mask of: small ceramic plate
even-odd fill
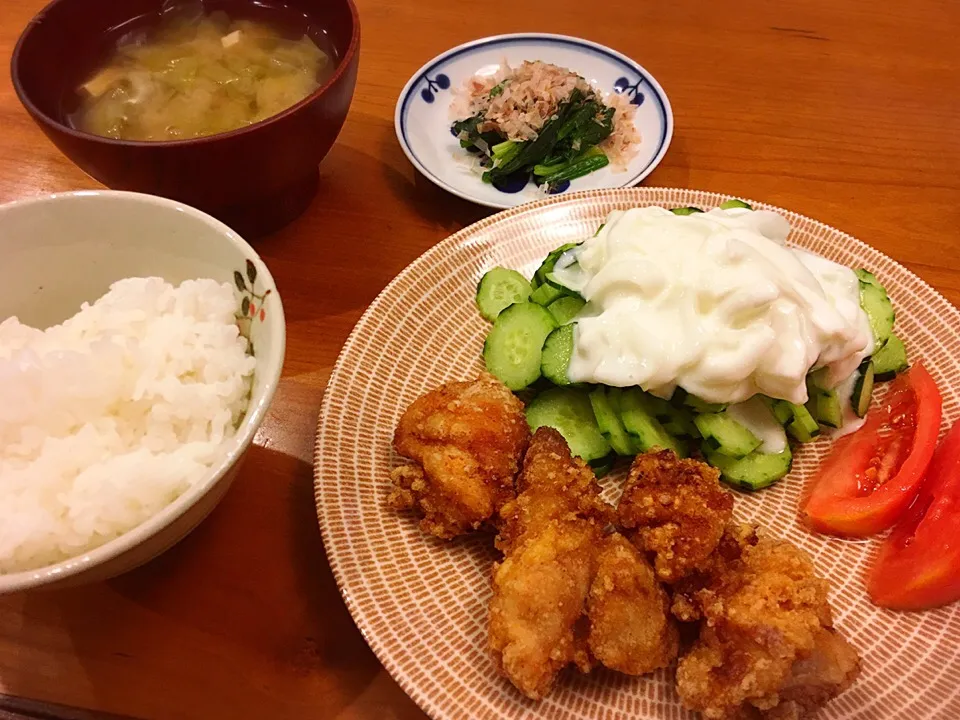
[[[448,543],[423,535],[413,514],[395,512],[386,505],[391,468],[402,462],[391,450],[392,433],[402,412],[417,397],[444,382],[474,378],[484,365],[480,354],[488,327],[473,303],[478,279],[495,265],[520,269],[529,275],[550,249],[591,235],[611,210],[650,205],[714,207],[729,197],[700,191],[633,187],[563,196],[493,215],[437,244],[403,271],[370,305],[344,346],[325,390],[316,443],[315,500],[327,556],[348,608],[367,642],[400,685],[435,720],[518,720],[532,717],[556,720],[697,720],[681,707],[671,670],[636,678],[605,671],[564,673],[553,692],[538,705],[525,699],[499,674],[488,650],[487,629],[491,563],[498,559],[490,533],[475,533]],[[816,716],[822,720],[876,720],[896,718],[960,719],[960,603],[926,612],[906,613],[883,610],[870,603],[862,578],[878,542],[849,541],[812,534],[800,524],[797,508],[803,489],[830,448],[829,438],[799,447],[790,476],[761,493],[736,495],[734,512],[738,520],[759,522],[772,534],[789,540],[810,553],[819,573],[830,581],[835,622],[863,657],[862,676]],[[790,242],[843,264],[871,268],[888,290],[897,310],[897,334],[905,341],[911,361],[922,359],[943,393],[943,428],[960,418],[960,312],[923,281],[890,258],[838,230],[801,215],[751,201],[754,207],[778,210],[791,222]],[[602,479],[606,500],[616,501],[623,478],[622,469]]]
[[[627,187],[636,184],[652,172],[666,153],[673,134],[673,112],[664,90],[648,71],[619,52],[593,42],[562,35],[532,33],[493,36],[458,46],[429,61],[415,73],[402,90],[395,111],[395,130],[404,152],[417,169],[437,185],[465,199],[493,208],[507,208],[543,198],[543,192],[531,183],[512,192],[503,192],[482,181],[469,156],[449,130],[452,122],[450,108],[454,92],[476,73],[493,74],[505,61],[513,67],[528,61],[539,60],[567,68],[581,75],[592,85],[603,92],[625,94],[637,108],[634,121],[641,135],[640,149],[625,171],[614,171],[609,166],[572,182],[565,191]]]

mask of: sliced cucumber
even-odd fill
[[[831,389],[827,381],[829,372],[829,368],[823,367],[809,373],[806,378],[807,387],[809,392],[814,389],[828,390]]]
[[[807,376],[808,401],[806,407],[810,414],[819,424],[834,428],[842,428],[843,420],[842,406],[835,389],[827,389],[825,381],[827,369],[823,367]]]
[[[764,401],[771,410],[779,422],[784,425],[789,435],[801,443],[810,442],[820,434],[820,427],[805,406],[796,404],[789,401],[764,397]]]
[[[677,207],[670,210],[673,214],[681,216],[686,216],[694,214],[704,212],[700,209],[695,207]]]
[[[726,409],[726,405],[719,403],[712,403],[704,401],[697,397],[689,394],[684,401],[684,405],[688,406],[696,413],[716,413],[721,412]]]
[[[546,283],[548,274],[552,273],[556,263],[562,254],[578,246],[581,243],[568,243],[557,248],[549,253],[536,272],[534,276],[535,284],[540,285]]]
[[[793,438],[802,443],[810,442],[816,438],[820,433],[819,423],[814,418],[805,406],[787,402],[788,401],[781,401],[779,402],[787,406],[791,414],[791,420],[786,426],[787,431]]]
[[[582,298],[573,296],[564,296],[554,301],[546,307],[559,325],[563,325],[573,320],[583,308],[586,303]]]
[[[483,317],[492,322],[506,308],[511,304],[528,301],[532,290],[530,283],[517,271],[497,266],[491,269],[482,277],[478,284],[476,296],[476,302]]]
[[[736,199],[733,199],[722,202],[718,207],[721,209],[731,209],[740,208],[749,210],[753,209],[751,205],[741,200]]]
[[[568,375],[568,370],[574,347],[574,325],[564,325],[552,331],[544,342],[541,355],[541,373],[548,380],[559,386],[566,386],[571,384]]]
[[[620,398],[621,419],[624,427],[632,437],[636,452],[645,452],[658,448],[673,450],[679,457],[685,457],[687,453],[685,445],[669,434],[659,421],[652,414],[646,401],[647,395],[640,388],[629,388],[624,390]]]
[[[537,304],[545,307],[566,295],[565,291],[549,283],[544,283],[532,291],[529,298],[530,301]]]
[[[872,273],[863,269],[855,270],[860,283],[860,299],[861,305],[868,317],[875,342],[875,352],[881,350],[891,336],[895,322],[895,312],[887,292]]]
[[[483,354],[487,370],[512,390],[521,390],[540,378],[542,351],[545,340],[556,326],[552,316],[545,308],[533,303],[518,303],[510,306],[500,313],[485,341]]]
[[[598,387],[589,393],[589,397],[599,429],[616,453],[623,456],[629,456],[635,453],[633,444],[621,421],[619,411],[619,396],[613,392],[613,388]]]
[[[611,451],[611,447],[599,429],[590,400],[584,391],[572,388],[553,388],[540,394],[530,402],[526,410],[527,421],[532,430],[545,426],[554,428],[565,438],[573,455],[581,457],[586,462],[595,461],[606,457]]]
[[[760,439],[735,419],[726,414],[722,413],[706,413],[695,416],[694,422],[704,439],[704,445],[712,451],[734,458],[741,458],[755,450],[763,443]]]
[[[686,458],[690,456],[690,441],[686,438],[673,436],[667,433],[669,439],[670,445],[667,449],[671,450],[676,454],[678,458]]]
[[[816,431],[811,431],[808,425],[797,420],[794,420],[787,424],[786,429],[789,435],[800,443],[806,443],[811,442],[819,436],[820,432],[819,424],[814,420],[812,424],[816,427]],[[806,408],[804,409],[808,417],[812,418]]]
[[[589,464],[597,478],[601,478],[607,475],[613,468],[616,455],[610,453],[609,455],[598,460],[590,461]]]
[[[809,399],[805,406],[812,416],[819,424],[838,429],[843,423],[843,416],[842,405],[835,389],[830,387],[827,382],[828,374],[828,368],[824,367],[810,373],[806,379]]]
[[[882,285],[873,273],[863,268],[853,269],[860,282],[870,284],[882,288]]]
[[[855,382],[851,398],[851,404],[854,411],[858,417],[862,418],[866,415],[870,405],[874,385],[875,373],[874,363],[869,357],[862,362],[857,371],[858,376]]]
[[[667,401],[647,393],[645,400],[647,408],[672,436],[687,436],[699,438],[700,434],[693,420],[693,415],[689,408],[682,406],[678,407]]]
[[[697,413],[714,413],[721,412],[726,408],[726,404],[710,403],[688,393],[682,388],[678,387],[671,398],[670,402],[679,406],[687,406]]]
[[[877,352],[872,357],[875,373],[875,381],[884,381],[893,379],[896,375],[908,369],[908,361],[905,346],[902,340],[897,335],[891,335],[885,345]]]
[[[722,479],[735,487],[752,491],[768,487],[789,473],[792,463],[792,453],[788,446],[783,452],[775,454],[771,453],[752,452],[741,458],[735,459],[708,449],[705,453],[707,462],[720,470]]]
[[[778,422],[782,425],[787,425],[793,418],[791,407],[791,403],[781,400],[773,399],[766,396],[762,396],[764,401],[773,413]]]
[[[842,407],[835,390],[823,390],[818,388],[811,391],[806,407],[812,416],[819,424],[834,428],[841,428],[843,423]]]

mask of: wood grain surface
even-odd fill
[[[960,74],[960,4],[949,0],[915,0],[909,3],[815,0],[794,3],[742,0],[734,7],[691,1],[613,0],[603,3],[555,0],[549,4],[491,0],[473,7],[441,0],[359,0],[363,34],[358,88],[343,133],[322,166],[319,194],[303,217],[258,245],[283,295],[288,321],[287,361],[280,391],[241,476],[219,509],[179,546],[138,571],[106,583],[79,589],[0,597],[0,717],[266,718],[408,719],[425,717],[383,670],[352,623],[328,569],[312,503],[312,445],[319,403],[340,347],[369,302],[397,272],[436,242],[490,212],[446,194],[416,175],[395,141],[392,119],[397,94],[409,75],[428,59],[453,45],[485,35],[514,31],[564,32],[604,43],[636,59],[659,79],[673,102],[677,128],[671,149],[646,184],[721,191],[781,205],[843,229],[896,258],[956,302],[960,301]],[[0,81],[0,201],[98,185],[55,150],[28,118],[5,75]],[[8,58],[19,33],[43,0],[6,0],[0,4],[0,57]]]

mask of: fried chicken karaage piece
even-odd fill
[[[506,554],[502,562],[493,567],[493,590],[489,618],[489,644],[502,673],[527,697],[539,700],[549,692],[559,672],[573,661],[586,672],[591,664],[583,627],[586,602],[594,575],[596,550],[613,510],[601,500],[599,486],[591,469],[578,458],[572,458],[564,438],[552,428],[539,428],[532,439],[517,484],[518,496],[500,510],[503,521],[496,545]]]
[[[505,386],[489,374],[483,373],[474,381],[448,383],[418,398],[405,411],[395,431],[393,445],[397,453],[415,462],[395,469],[390,476],[395,486],[387,501],[396,509],[418,509],[424,516],[419,525],[425,533],[448,539],[478,529],[494,517],[503,504],[514,497],[514,481],[530,436],[523,405]]]
[[[653,555],[658,580],[669,584],[676,583],[705,565],[716,547],[732,514],[733,498],[729,492],[720,487],[718,471],[707,464],[689,459],[679,459],[671,450],[637,455],[631,467],[618,508],[619,523],[628,537],[640,549]]]
[[[766,712],[763,716],[766,720],[792,720],[806,717],[814,713],[817,709],[849,687],[859,673],[860,661],[858,653],[835,629],[821,628],[816,635],[814,648],[810,655],[794,663],[790,677],[780,691],[780,702],[777,707]]]
[[[657,581],[653,569],[641,553],[628,540],[617,532],[605,537],[597,553],[597,571],[588,595],[589,648],[593,656],[606,667],[631,675],[642,675],[671,664],[678,654],[679,634],[675,623],[669,613],[669,603],[666,593]]]
[[[759,536],[751,525],[729,527],[709,567],[674,597],[674,609],[680,608],[687,618],[701,617],[699,638],[677,666],[677,688],[684,705],[712,720],[760,718],[784,720],[803,717],[848,687],[859,672],[859,658],[855,650],[832,628],[832,613],[827,600],[828,582],[817,577],[809,556],[788,542]]]

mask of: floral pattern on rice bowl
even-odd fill
[[[261,292],[257,293],[257,270],[255,264],[250,259],[246,259],[244,273],[236,269],[233,273],[234,284],[241,297],[239,309],[237,315],[237,323],[242,335],[248,339],[251,355],[255,354],[251,333],[253,323],[257,321],[261,323],[266,322],[266,299],[272,294],[272,289],[266,289]]]

